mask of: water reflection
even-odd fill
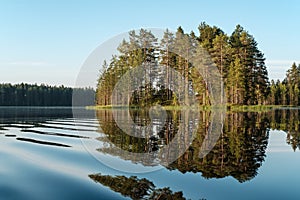
[[[74,147],[74,145],[81,145],[80,141],[93,141],[93,134],[97,135],[97,145],[95,151],[114,156],[120,159],[142,164],[144,166],[155,166],[165,162],[165,167],[170,170],[177,170],[183,173],[190,172],[196,173],[200,172],[204,178],[220,178],[231,176],[240,182],[251,180],[256,176],[265,159],[269,136],[269,130],[283,130],[286,134],[286,143],[295,151],[300,149],[300,113],[298,109],[278,109],[265,112],[227,112],[221,134],[212,150],[206,156],[200,157],[207,137],[212,137],[209,133],[211,125],[212,113],[208,111],[202,111],[196,114],[192,112],[183,112],[175,110],[168,111],[163,123],[154,117],[150,117],[148,112],[143,110],[130,110],[130,115],[133,121],[138,127],[130,127],[133,134],[129,135],[122,130],[115,121],[112,110],[96,110],[96,120],[88,118],[76,119],[72,118],[72,109],[66,109],[9,108],[2,109],[0,120],[0,135],[17,141],[57,147]],[[166,148],[172,141],[176,141],[177,148]],[[137,132],[144,137],[134,137]],[[120,109],[119,116],[125,114]],[[139,154],[148,156],[136,156]],[[121,122],[126,125],[126,121]],[[74,143],[75,138],[78,142]],[[148,127],[144,129],[140,127]]]
[[[90,178],[99,183],[110,188],[112,190],[121,194],[126,197],[130,197],[132,199],[137,200],[141,199],[160,200],[170,199],[177,200],[183,200],[187,199],[183,196],[183,191],[178,192],[174,192],[169,189],[171,188],[158,188],[150,181],[144,178],[140,179],[139,180],[136,176],[132,176],[128,178],[124,176],[114,176],[97,174],[88,175]]]
[[[240,182],[250,180],[256,176],[258,168],[262,165],[265,157],[269,134],[270,124],[274,112],[277,114],[282,111],[258,112],[243,112],[227,113],[226,115],[222,133],[213,149],[204,157],[200,156],[203,142],[210,128],[211,112],[201,111],[197,119],[191,117],[187,117],[185,123],[185,131],[188,132],[189,128],[188,124],[197,122],[199,126],[191,144],[188,147],[183,145],[182,148],[186,150],[184,154],[180,156],[175,153],[178,158],[166,167],[170,170],[178,170],[183,173],[190,172],[201,172],[203,177],[208,178],[220,178],[228,176],[232,176]],[[178,111],[168,111],[166,120],[164,124],[158,124],[160,130],[157,134],[142,138],[134,137],[127,134],[119,128],[114,119],[111,111],[107,110],[100,110],[96,113],[102,130],[106,137],[101,137],[97,138],[103,142],[110,140],[107,145],[96,150],[119,157],[125,160],[130,160],[135,163],[139,160],[121,153],[120,149],[124,151],[141,153],[148,152],[158,152],[164,145],[168,145],[173,140],[177,140],[184,141],[184,134],[179,136],[175,133],[180,129],[179,124],[183,118],[182,113]],[[149,117],[146,112],[142,112],[132,111],[130,114],[135,123],[147,125],[150,121]],[[141,163],[146,166],[154,163],[148,163],[143,160]]]
[[[300,124],[299,120],[300,118],[300,114],[299,109],[278,109],[280,110],[275,110],[271,112],[269,112],[270,124],[270,128],[276,130],[281,130],[286,132],[287,134],[286,140],[287,144],[291,145],[292,149],[295,151],[296,149],[300,150]]]
[[[284,190],[291,196],[296,196],[297,175],[295,176],[298,157],[293,151],[298,151],[300,146],[299,109],[280,109],[263,112],[228,112],[225,117],[221,134],[212,150],[205,157],[200,156],[207,137],[212,137],[209,133],[213,117],[211,112],[205,111],[199,112],[196,116],[194,112],[182,113],[176,110],[168,111],[164,122],[157,121],[155,116],[151,118],[147,112],[140,110],[131,110],[129,114],[135,123],[148,128],[142,129],[131,128],[132,134],[128,135],[118,127],[110,110],[95,111],[96,118],[90,114],[87,118],[84,109],[79,111],[85,115],[81,118],[73,118],[71,109],[24,109],[8,108],[1,112],[0,125],[1,157],[3,161],[0,167],[1,176],[6,175],[5,181],[0,182],[4,186],[10,178],[10,183],[15,186],[18,182],[14,177],[25,174],[29,176],[37,170],[35,163],[44,170],[55,170],[61,178],[50,183],[54,185],[60,184],[64,187],[73,184],[74,178],[64,186],[61,181],[69,177],[72,170],[64,170],[64,166],[68,165],[82,170],[77,175],[83,177],[87,186],[84,195],[90,195],[92,189],[97,194],[96,199],[104,195],[103,190],[88,184],[94,184],[91,179],[110,188],[106,192],[110,194],[114,191],[131,198],[139,198],[143,191],[129,186],[135,185],[153,189],[147,190],[146,199],[154,190],[159,196],[163,192],[174,195],[175,191],[182,190],[184,195],[189,199],[191,194],[195,200],[198,196],[208,197],[215,193],[213,188],[225,188],[225,190],[236,191],[236,181],[243,182],[251,180],[260,172],[260,177],[246,184],[240,184],[238,194],[246,193],[252,197],[258,197],[260,193],[256,188],[266,187],[268,192],[276,198],[279,194],[281,185],[276,184],[280,181],[289,186],[289,190]],[[94,152],[122,164],[137,165],[141,168],[159,164],[156,159],[163,148],[172,142],[177,140],[184,153],[168,165],[162,166],[166,169],[157,172],[157,177],[146,174],[140,174],[136,177],[129,177],[133,175],[125,172],[126,176],[116,176],[117,172],[102,165],[92,158],[90,162],[85,162],[91,157],[81,145],[85,142],[95,142]],[[271,141],[270,150],[274,144],[274,134],[285,134],[275,138],[282,139],[291,152],[280,153],[268,152],[268,162],[265,162],[268,141]],[[131,155],[142,154],[153,155],[153,159],[142,160]],[[191,137],[192,130],[196,130],[191,144],[187,142],[186,134]],[[208,179],[215,178],[232,177],[236,180],[229,179],[217,180],[203,180],[202,176]],[[73,193],[75,189],[71,187],[65,191],[76,198],[78,194]],[[36,173],[29,184],[35,185],[34,181],[40,177],[40,173]],[[290,173],[282,174],[282,167],[291,167]],[[282,149],[283,143],[276,140],[276,148]],[[177,151],[165,151],[175,157],[179,155]],[[48,189],[49,184],[41,180],[41,185]],[[145,137],[134,137],[138,130]],[[36,195],[32,186],[27,193]],[[134,154],[120,154],[119,149]],[[31,159],[35,162],[27,162],[26,155]],[[78,187],[82,188],[83,181],[81,179]],[[17,164],[20,160],[24,161],[23,165]],[[110,174],[106,176],[93,173]],[[261,172],[259,170],[262,165],[265,165]],[[159,185],[162,189],[150,185]],[[254,190],[255,194],[246,192]],[[12,174],[7,171],[14,169]],[[180,129],[183,134],[177,134]],[[53,174],[48,172],[49,178]],[[163,188],[170,186],[170,190]],[[221,191],[220,195],[227,195]],[[22,183],[19,188],[24,188]],[[178,193],[178,198],[183,197]],[[280,132],[271,130],[282,130]],[[30,180],[25,178],[21,180]]]
[[[268,126],[268,121],[266,113],[229,113],[226,117],[223,132],[217,143],[210,153],[205,158],[199,158],[197,152],[201,143],[201,137],[195,139],[187,152],[168,167],[171,170],[177,169],[183,173],[188,172],[202,172],[202,176],[206,178],[222,178],[228,176],[232,176],[240,182],[244,182],[253,178],[257,175],[257,169],[261,166],[264,159],[268,142],[268,137],[269,133]],[[204,130],[199,129],[198,134],[199,136],[204,134]]]
[[[142,133],[145,137],[135,137],[123,131],[118,125],[115,121],[112,112],[109,110],[98,110],[97,113],[97,117],[99,120],[100,127],[107,136],[108,139],[117,147],[121,148],[126,151],[138,153],[154,152],[161,148],[165,145],[175,138],[174,137],[178,130],[179,124],[179,112],[173,112],[172,115],[168,114],[166,119],[166,123],[160,123],[159,121],[153,122],[152,129],[146,132]],[[141,127],[148,125],[152,121],[149,117],[148,113],[140,110],[131,110],[130,114],[135,124],[139,125]],[[133,133],[141,131],[138,128],[134,127],[129,131]],[[121,109],[119,113],[119,117],[120,116],[125,114]],[[126,123],[125,119],[122,123]],[[103,151],[103,149],[100,150]]]
[[[21,122],[22,121],[39,121],[47,119],[68,118],[74,117],[73,116],[72,111],[73,110],[67,107],[15,107],[11,106],[13,107],[0,107],[0,123],[11,122],[15,123],[17,121]]]
[[[5,137],[14,139],[17,141],[34,144],[47,146],[60,147],[72,147],[72,144],[68,144],[69,140],[67,138],[82,139],[87,139],[89,138],[82,133],[87,132],[92,130],[87,126],[81,129],[76,126],[73,117],[72,109],[69,107],[7,107],[1,107],[0,118],[0,128],[1,134],[3,133]],[[77,134],[78,129],[81,133]],[[80,125],[78,122],[78,126]]]
[[[166,166],[175,160],[185,152],[189,147],[194,138],[199,123],[198,118],[199,113],[192,110],[187,110],[184,112],[177,111],[167,112],[163,122],[159,116],[156,117],[152,115],[150,120],[150,118],[147,111],[141,110],[132,110],[129,112],[121,109],[114,112],[110,110],[101,110],[97,111],[97,116],[101,128],[100,132],[104,132],[107,137],[99,137],[96,139],[104,143],[103,147],[96,149],[100,152],[120,157],[125,160],[129,160],[135,163],[140,163],[146,166],[155,166],[159,164]],[[116,123],[114,116],[118,118],[119,123]],[[125,130],[118,125],[121,123]],[[132,120],[135,123],[128,122]]]

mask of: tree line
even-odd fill
[[[142,29],[137,34],[134,30],[129,33],[129,39],[122,41],[118,48],[119,54],[112,57],[109,63],[105,61],[100,72],[96,94],[96,104],[101,105],[109,105],[112,103],[110,98],[115,85],[128,70],[140,66],[151,66],[150,79],[150,84],[146,84],[138,90],[132,91],[133,95],[129,101],[133,104],[150,104],[159,101],[163,104],[174,105],[178,102],[179,97],[175,95],[170,89],[174,82],[171,78],[173,73],[169,71],[161,71],[158,65],[166,66],[174,69],[182,75],[183,79],[182,93],[185,97],[193,88],[196,97],[200,104],[205,105],[211,104],[207,86],[204,80],[207,73],[207,70],[200,74],[191,64],[191,60],[201,59],[200,63],[209,65],[211,61],[215,63],[220,73],[224,83],[224,88],[227,98],[227,103],[231,105],[238,105],[269,104],[270,85],[266,68],[264,55],[258,48],[257,43],[252,35],[238,24],[232,34],[228,35],[218,27],[209,25],[203,22],[198,26],[199,36],[192,32],[186,34],[180,26],[174,34],[167,30],[160,41],[149,31]],[[151,80],[151,74],[164,74],[166,78]],[[205,57],[204,49],[209,54],[210,58]],[[188,104],[188,99],[183,98],[184,104]],[[128,77],[133,80],[136,77]]]
[[[294,62],[290,69],[287,70],[286,75],[286,76],[283,81],[277,80],[276,82],[273,80],[271,81],[269,99],[269,103],[273,105],[300,105],[300,65],[297,66]]]
[[[209,25],[204,22],[198,26],[199,36],[192,32],[186,34],[180,26],[174,34],[167,30],[160,41],[149,31],[142,29],[138,32],[133,31],[129,32],[129,39],[122,41],[118,48],[119,54],[113,56],[109,62],[105,61],[100,72],[98,82],[96,94],[96,105],[112,105],[111,95],[116,84],[125,73],[131,69],[141,66],[145,67],[150,66],[150,79],[149,83],[144,85],[137,90],[132,89],[132,96],[128,97],[128,103],[141,106],[158,103],[165,105],[176,105],[180,97],[176,96],[170,89],[174,82],[171,71],[163,71],[158,65],[166,66],[175,69],[184,77],[182,89],[182,95],[185,96],[193,89],[196,97],[202,106],[211,104],[208,90],[208,86],[205,81],[205,75],[207,71],[200,74],[192,65],[189,61],[193,60],[202,59],[201,63],[209,65],[211,61],[215,63],[220,73],[224,83],[223,87],[227,98],[227,105],[300,105],[299,95],[300,87],[300,67],[295,64],[287,71],[286,78],[282,81],[269,80],[263,52],[258,49],[258,45],[254,37],[240,25],[237,25],[234,31],[229,35],[218,27]],[[129,76],[127,82],[134,82],[137,77]],[[151,74],[161,74],[161,78],[152,78]],[[188,104],[188,100],[184,96],[183,104]],[[203,49],[209,54],[210,58],[206,58]],[[134,88],[131,84],[127,86]]]
[[[0,84],[0,106],[72,106],[73,93],[79,94],[85,97],[89,97],[89,100],[85,102],[79,102],[78,105],[90,105],[94,103],[93,99],[94,97],[94,90],[91,88],[74,88],[62,86],[52,86],[41,84],[42,85],[21,83],[22,84],[12,84],[7,83],[3,84]]]

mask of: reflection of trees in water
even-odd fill
[[[136,125],[149,125],[146,130],[146,132],[142,134],[145,138],[134,137],[132,133],[139,132],[141,127],[142,126],[130,126],[131,133],[129,134],[120,129],[118,125],[113,118],[113,113],[109,110],[101,110],[96,112],[102,131],[105,133],[106,137],[100,137],[97,139],[104,142],[104,147],[97,149],[98,151],[120,157],[125,160],[130,160],[135,163],[140,163],[146,166],[153,166],[163,162],[166,165],[179,157],[189,146],[192,140],[192,136],[196,121],[194,116],[195,112],[191,111],[187,111],[182,113],[179,111],[167,111],[166,118],[164,123],[161,122],[159,116],[151,121],[148,115],[149,113],[139,110],[131,110],[130,113],[124,110],[118,111],[118,115],[125,123],[128,117],[122,117],[127,114],[132,116],[131,117]],[[179,124],[185,124],[185,127]]]
[[[300,149],[299,112],[296,108],[287,110],[274,110],[266,112],[231,112],[226,114],[223,131],[218,141],[212,150],[203,158],[199,157],[204,138],[208,131],[210,123],[210,112],[200,112],[198,119],[199,125],[196,136],[192,143],[186,152],[166,168],[173,170],[178,170],[183,173],[188,172],[201,172],[203,177],[210,178],[219,178],[231,176],[241,182],[250,180],[256,176],[258,168],[262,165],[265,155],[268,142],[269,133],[269,129],[284,130],[287,134],[287,143],[291,145],[294,150]],[[162,130],[155,135],[155,139],[150,137],[146,138],[138,138],[128,135],[120,130],[114,120],[111,111],[99,111],[97,115],[101,124],[101,128],[109,140],[116,146],[126,151],[146,153],[147,152],[156,151],[173,140],[180,139],[176,134],[178,130],[179,123],[182,118],[179,111],[169,111],[166,123],[162,126]],[[135,123],[144,125],[151,122],[144,112],[132,111],[131,114]],[[100,149],[100,151],[119,156],[123,159],[135,161],[130,158],[120,156],[119,151],[112,151],[115,146],[111,146],[104,149]],[[142,162],[143,166],[153,164],[153,162]]]
[[[154,184],[150,181],[144,178],[140,179],[139,180],[136,176],[132,176],[128,178],[124,176],[114,176],[97,174],[88,175],[90,178],[99,183],[110,188],[112,190],[119,193],[125,197],[129,197],[133,199],[141,199],[164,200],[185,200],[182,192],[174,192],[169,189],[171,188],[156,188]]]
[[[169,143],[174,137],[177,132],[178,126],[178,112],[169,113],[166,118],[166,123],[162,124],[158,122],[154,125],[156,130],[149,130],[145,134],[145,138],[135,137],[126,133],[120,129],[117,123],[115,123],[112,112],[109,110],[98,110],[97,115],[102,130],[106,135],[108,140],[116,146],[126,151],[136,153],[144,153],[156,151],[161,147]],[[130,113],[132,119],[135,124],[142,126],[148,125],[151,121],[147,113],[142,111],[135,110],[131,110]],[[131,132],[138,132],[137,127],[132,127]],[[124,115],[125,111],[120,110],[120,114]]]
[[[199,154],[198,150],[201,145],[201,139],[196,138],[187,152],[168,167],[171,169],[177,169],[183,173],[188,172],[202,172],[202,176],[208,178],[220,178],[228,176],[232,176],[239,181],[242,182],[252,179],[257,175],[257,169],[261,166],[265,156],[265,151],[267,147],[268,139],[267,119],[265,114],[261,113],[229,113],[226,118],[223,132],[217,143],[209,154],[203,158],[199,158]],[[198,129],[198,135],[204,135],[204,130]]]
[[[300,121],[299,123],[300,114],[299,109],[295,109],[291,108],[292,109],[284,109],[274,110],[270,112],[269,111],[270,121],[270,128],[273,129],[285,131],[287,134],[287,138],[286,140],[287,144],[291,145],[291,146],[294,151],[298,148],[300,151]]]

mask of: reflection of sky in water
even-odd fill
[[[290,145],[286,143],[286,139],[287,135],[284,131],[272,130],[271,132],[270,130],[269,142],[267,150],[267,153],[282,152],[291,152],[293,151],[291,146]]]

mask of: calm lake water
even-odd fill
[[[148,193],[159,192],[161,188],[170,188],[164,190],[172,193],[181,192],[186,199],[297,199],[300,195],[298,187],[300,163],[300,132],[299,119],[300,109],[281,109],[264,112],[227,112],[222,125],[222,130],[211,151],[206,156],[201,156],[201,147],[205,140],[211,136],[212,114],[208,112],[192,113],[182,113],[178,111],[167,111],[164,123],[159,122],[160,116],[150,118],[147,112],[134,110],[129,113],[118,112],[114,115],[111,110],[92,111],[76,108],[74,117],[71,108],[39,108],[1,107],[0,112],[0,199],[20,199],[24,200],[57,199],[112,199],[149,198],[139,189],[143,187]],[[174,140],[179,141],[179,149],[184,149],[183,154],[176,159],[170,161],[168,165],[162,166],[155,156]],[[129,115],[135,123],[143,127],[148,127],[152,134],[147,134],[146,128],[142,138],[135,137],[136,128],[128,126],[131,134],[125,133],[115,119],[115,117]],[[186,145],[184,136],[193,132],[194,136],[192,141]],[[145,159],[133,155],[152,155]],[[179,155],[178,152],[168,151],[170,155]],[[120,121],[126,127],[127,120]],[[177,135],[181,130],[185,135]],[[163,160],[164,156],[157,157]]]

